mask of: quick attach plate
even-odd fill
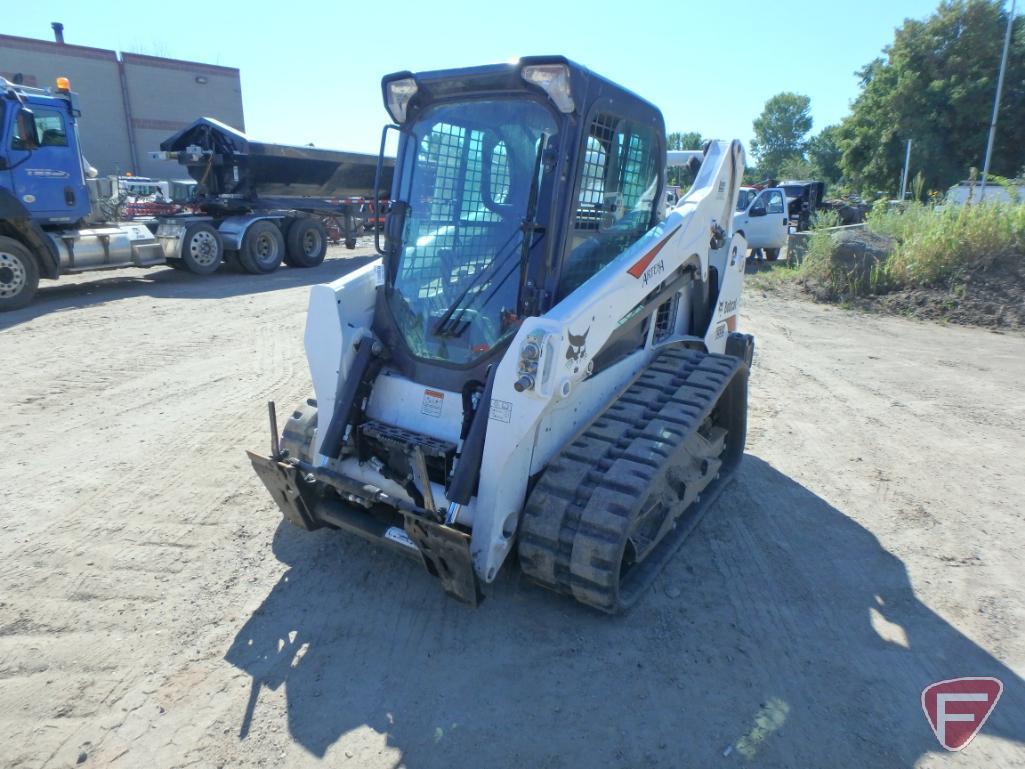
[[[319,529],[322,524],[315,518],[306,499],[303,494],[298,472],[294,466],[247,450],[247,454],[255,471],[279,506],[285,519],[294,525],[307,530]]]
[[[470,535],[453,528],[413,515],[406,515],[404,526],[406,532],[419,549],[428,571],[440,580],[445,591],[458,600],[476,607],[483,599],[470,552]]]

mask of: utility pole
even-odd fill
[[[1006,28],[1003,50],[996,91],[990,128],[981,180],[981,188],[979,199],[980,203],[985,197],[987,177],[989,170],[996,129],[999,108],[1008,56],[1015,13],[1016,0],[1012,0]]]
[[[911,148],[912,144],[912,140],[908,139],[907,143],[905,163],[901,181],[900,199],[903,204],[906,198],[906,191],[908,178]]]

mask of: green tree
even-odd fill
[[[779,165],[777,175],[773,178],[784,179],[823,179],[824,175],[819,167],[809,160],[798,156],[794,156],[786,159]]]
[[[840,165],[845,177],[863,190],[898,191],[907,138],[912,140],[911,175],[921,170],[928,190],[944,189],[967,175],[969,167],[982,165],[997,77],[1007,16],[999,0],[945,0],[927,20],[906,20],[882,56],[860,70],[861,92],[853,104],[851,114],[842,122],[836,139],[842,151]],[[991,171],[1000,175],[1013,175],[1025,159],[1025,22],[1019,17],[1015,22]]]
[[[843,175],[840,165],[842,150],[839,144],[839,126],[833,125],[824,128],[816,135],[809,139],[806,147],[807,157],[812,166],[817,169],[817,176],[831,183],[839,182]]]
[[[667,135],[667,150],[700,150],[703,143],[703,138],[699,132],[673,132]]]
[[[782,92],[768,99],[760,116],[753,121],[754,137],[751,146],[752,152],[757,161],[761,173],[768,177],[778,177],[780,169],[785,161],[803,157],[806,136],[812,127],[809,97],[791,92]]]
[[[700,132],[672,132],[667,135],[667,150],[700,150],[704,141]],[[694,180],[686,168],[680,167],[668,168],[667,184],[689,188]]]

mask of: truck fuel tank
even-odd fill
[[[65,274],[99,269],[132,266],[146,267],[165,262],[163,250],[151,231],[145,225],[125,223],[118,226],[99,227],[90,229],[57,231],[48,233],[57,248],[60,258],[60,271]]]

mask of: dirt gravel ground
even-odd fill
[[[316,271],[283,269],[271,276],[220,275],[199,279],[167,269],[89,275],[46,284],[32,307],[0,318],[0,417],[6,444],[0,468],[0,767],[567,767],[1008,767],[1025,765],[1025,479],[1023,475],[1025,338],[862,314],[751,292],[742,323],[757,334],[748,451],[741,473],[639,606],[626,617],[604,617],[529,585],[509,568],[477,611],[456,604],[416,565],[332,532],[305,534],[286,526],[248,465],[242,449],[268,445],[264,402],[274,398],[285,412],[310,393],[301,340],[308,284],[335,278],[370,257],[340,251]],[[926,683],[961,675],[997,675],[1005,685],[1003,697],[980,736],[961,755],[944,755],[928,728],[918,697]]]

